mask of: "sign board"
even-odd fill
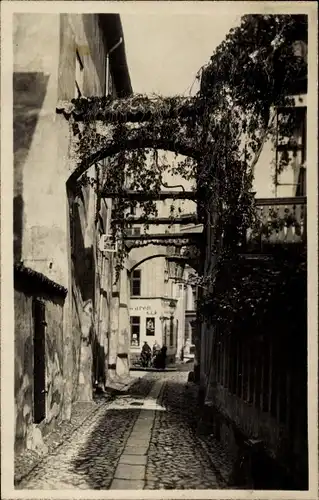
[[[147,317],[146,320],[146,334],[147,336],[151,336],[155,335],[155,318],[153,317]]]
[[[111,235],[103,234],[100,239],[99,246],[100,251],[104,253],[116,253],[118,249],[118,247],[117,242],[114,242],[112,237]]]

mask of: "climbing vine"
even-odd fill
[[[228,262],[228,267],[224,266],[216,276],[214,287],[206,296],[198,301],[198,311],[201,318],[213,324],[218,324],[225,332],[231,330],[235,324],[236,331],[240,331],[244,334],[255,333],[260,334],[274,320],[279,324],[281,319],[289,317],[292,323],[298,324],[303,321],[307,305],[307,272],[305,255],[290,256],[282,255],[276,255],[271,260],[263,262],[248,262],[239,257]]]
[[[293,113],[289,114],[289,119],[278,121],[273,110],[279,107],[291,109],[296,103],[291,96],[306,79],[307,67],[305,57],[301,57],[295,46],[296,40],[306,40],[306,16],[246,16],[239,27],[231,31],[224,42],[217,48],[202,76],[201,95],[206,97],[215,113],[213,119],[208,112],[206,119],[211,129],[210,133],[215,139],[213,148],[206,153],[206,168],[200,172],[201,185],[205,185],[207,196],[212,202],[215,241],[211,249],[215,255],[214,266],[206,276],[199,278],[199,285],[205,289],[198,304],[199,315],[205,319],[228,328],[230,324],[238,325],[250,318],[256,329],[258,320],[263,321],[268,311],[288,310],[291,306],[287,283],[301,291],[300,300],[305,301],[305,255],[300,264],[289,264],[289,258],[279,259],[280,269],[273,266],[252,266],[248,269],[238,256],[249,227],[253,236],[261,235],[267,238],[273,233],[293,226],[298,236],[301,230],[300,223],[288,209],[280,216],[276,210],[269,211],[267,222],[259,218],[252,193],[252,185],[255,165],[267,137],[274,138],[276,134],[291,138],[296,126]],[[286,167],[283,158],[278,166],[281,171]]]
[[[128,98],[115,100],[110,97],[94,97],[75,99],[58,107],[69,119],[76,142],[79,163],[77,172],[81,174],[92,164],[103,161],[107,179],[102,188],[106,197],[108,192],[118,193],[113,208],[112,219],[123,221],[112,225],[113,238],[121,238],[119,266],[128,250],[123,239],[127,232],[127,216],[136,209],[137,203],[122,196],[125,189],[138,190],[148,194],[147,199],[138,203],[141,216],[157,216],[157,205],[153,200],[164,185],[164,174],[168,171],[187,180],[193,180],[197,189],[199,210],[206,222],[209,214],[216,245],[213,249],[221,260],[237,250],[248,228],[256,223],[256,213],[252,191],[254,166],[266,138],[275,131],[274,108],[295,106],[291,91],[306,78],[307,66],[304,54],[295,41],[307,39],[307,16],[269,15],[251,15],[243,17],[240,26],[231,30],[224,40],[216,49],[208,65],[201,70],[201,89],[194,98],[134,95]],[[171,166],[157,150],[169,150],[175,153],[176,161]],[[293,126],[288,120],[279,124],[282,133],[290,134]],[[79,179],[79,184],[94,182],[84,173]],[[176,211],[172,207],[171,213],[172,221]]]

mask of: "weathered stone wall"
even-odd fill
[[[46,308],[46,320],[47,324],[46,333],[46,380],[47,400],[47,407],[46,424],[55,425],[55,420],[61,416],[61,412],[63,400],[64,383],[63,378],[63,320],[63,303],[56,303],[52,301],[50,296],[45,302]]]
[[[15,306],[15,403],[15,448],[19,449],[26,444],[27,429],[32,423],[33,379],[33,342],[32,319],[32,297],[26,296],[21,292],[15,290],[14,294]]]
[[[43,433],[48,432],[61,417],[63,398],[63,339],[62,328],[63,300],[44,294],[33,295],[29,292],[24,292],[21,285],[17,285],[14,292],[15,308],[15,449],[20,449],[26,447],[37,447],[41,450],[41,439],[34,439],[34,428],[41,428]],[[45,332],[45,388],[47,392],[46,397],[46,413],[45,420],[39,425],[34,424],[33,411],[33,373],[34,365],[33,342],[34,331],[32,310],[34,298],[40,298],[45,304],[45,319],[47,324]]]

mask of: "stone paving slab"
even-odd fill
[[[136,446],[138,447],[149,446],[150,438],[150,432],[149,434],[145,436],[141,436],[135,437],[130,436],[126,444],[126,446]]]
[[[147,454],[151,438],[152,429],[155,417],[155,410],[149,410],[141,409],[141,410],[132,430],[122,454],[122,456],[136,456],[145,460],[145,465],[138,464],[134,463],[132,458],[130,459],[130,463],[126,464],[120,460],[115,473],[115,479],[138,480],[143,481],[143,487],[145,487],[145,478],[147,459]],[[147,399],[152,402],[154,408],[157,404],[157,400],[163,386],[163,382],[156,382],[148,394]],[[111,485],[111,490],[113,487],[113,482]]]
[[[119,466],[120,464],[137,465],[146,465],[147,461],[147,456],[145,455],[133,455],[125,454],[125,449],[123,453],[121,456],[119,462]]]
[[[138,455],[146,455],[148,450],[149,445],[148,444],[144,446],[136,446],[130,445],[125,447],[124,452],[125,454]]]
[[[145,466],[143,465],[129,464],[124,464],[120,463],[116,469],[114,478],[117,479],[138,480],[144,480],[145,474]]]
[[[111,485],[110,489],[123,490],[140,490],[144,489],[144,481],[142,480],[132,480],[118,479],[114,479],[111,484]]]

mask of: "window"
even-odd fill
[[[138,227],[134,227],[136,228],[127,228],[126,230],[126,234],[129,236],[136,236],[140,235],[140,228]]]
[[[141,270],[134,270],[131,277],[131,296],[140,296],[141,294]]]
[[[135,216],[136,214],[136,206],[131,205],[130,208],[130,214],[131,216]]]
[[[146,320],[146,336],[154,336],[155,334],[155,318],[153,317],[147,317]]]
[[[276,189],[278,194],[278,187],[280,187],[279,193],[283,195],[297,196],[304,196],[306,193],[306,182],[305,169],[304,165],[306,160],[306,108],[299,106],[288,108],[279,108],[277,112],[277,133],[276,156]]]
[[[84,70],[84,66],[79,53],[77,49],[76,51],[76,55],[75,78],[75,98],[76,98],[80,97],[83,93],[83,82]]]
[[[131,346],[139,347],[140,343],[140,317],[138,316],[131,316],[130,319],[131,340]]]

